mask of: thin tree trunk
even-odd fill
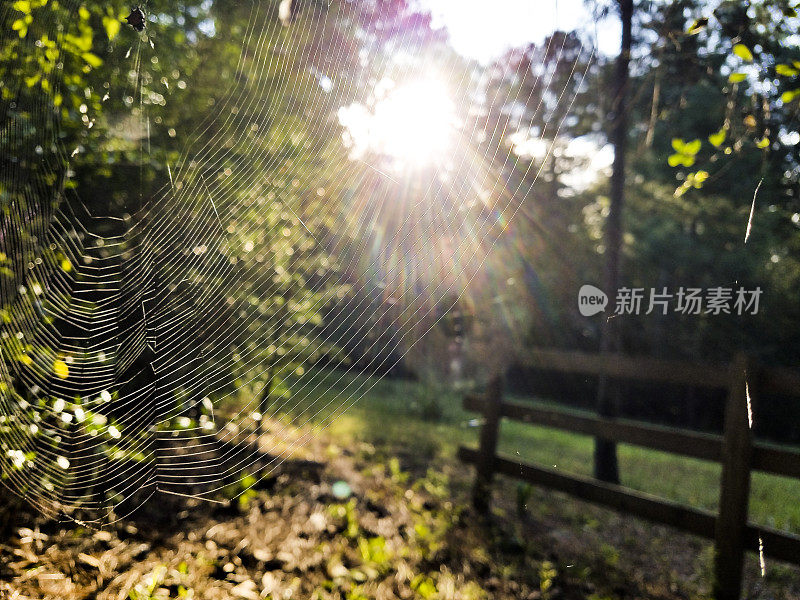
[[[606,260],[604,281],[605,289],[611,299],[610,310],[614,310],[620,278],[620,258],[622,234],[622,210],[624,205],[625,157],[627,134],[627,100],[630,55],[632,44],[632,28],[633,0],[618,0],[622,28],[620,53],[617,59],[615,69],[613,103],[611,108],[612,126],[610,137],[614,148],[614,158],[611,178],[610,208],[605,231]],[[595,477],[603,481],[619,483],[619,473],[616,448],[616,443],[599,438],[595,439],[594,467]],[[601,376],[598,387],[597,410],[601,416],[614,417],[618,414],[619,390],[618,383]],[[617,318],[606,318],[601,331],[601,353],[620,352],[620,335]]]
[[[261,416],[257,426],[256,434],[259,435],[266,433],[266,414],[269,409],[271,401],[271,397],[274,384],[274,362],[270,359],[266,372],[267,377],[258,403],[258,410]]]
[[[651,106],[651,112],[649,120],[647,133],[645,139],[645,147],[649,149],[650,147],[651,149],[654,136],[654,131],[658,117],[660,106],[661,77],[660,75],[661,65],[660,62],[656,71]]]

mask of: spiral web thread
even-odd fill
[[[58,139],[25,139],[13,122],[3,129],[0,145],[20,155],[3,162],[3,179],[24,189],[25,202],[14,202],[3,217],[0,241],[6,256],[21,257],[22,271],[2,279],[2,326],[0,463],[4,485],[45,512],[97,523],[124,516],[156,493],[167,492],[213,499],[222,487],[246,473],[270,474],[308,434],[292,438],[289,429],[321,418],[327,424],[370,391],[377,379],[349,377],[354,368],[336,351],[358,341],[380,358],[377,368],[388,371],[443,317],[434,308],[439,300],[458,295],[480,270],[490,250],[520,208],[529,183],[507,183],[501,174],[513,158],[507,148],[479,149],[477,125],[461,124],[449,160],[437,163],[433,174],[408,193],[400,177],[368,156],[349,156],[322,148],[281,158],[302,160],[286,174],[258,137],[262,131],[292,132],[291,106],[274,109],[263,98],[309,96],[317,114],[332,115],[373,82],[346,70],[349,51],[331,33],[328,11],[302,11],[296,20],[315,44],[297,44],[294,24],[286,29],[278,22],[276,3],[253,2],[238,67],[244,74],[205,115],[197,115],[197,130],[186,134],[180,159],[168,166],[169,182],[147,197],[139,179],[148,168],[148,136],[160,106],[143,101],[143,79],[158,50],[157,29],[113,50],[125,54],[136,77],[108,84],[110,101],[133,97],[130,128],[139,132],[141,162],[133,168],[125,209],[96,214],[67,185],[75,150],[59,146]],[[293,415],[270,434],[275,447],[267,457],[250,446],[234,445],[237,431],[218,418],[219,406],[233,406],[224,420],[243,422],[262,409],[259,398],[277,358],[276,324],[286,316],[273,302],[240,302],[243,293],[260,300],[274,298],[290,278],[303,278],[306,285],[291,309],[308,315],[282,330],[283,356],[299,351],[291,394],[278,395],[268,411]],[[318,198],[304,204],[292,200],[298,178],[318,176],[320,163],[336,178],[318,182]],[[553,74],[543,70],[536,75],[558,104],[568,108],[573,99],[562,89],[550,89]],[[43,106],[28,106],[33,121],[42,123],[40,138],[57,128]],[[353,298],[378,289],[391,301],[366,306]],[[306,66],[311,76],[281,71],[278,56]],[[318,125],[328,138],[341,138],[341,125],[332,118]],[[325,89],[318,63],[334,78],[341,68],[347,79]],[[44,179],[51,175],[62,183],[60,198],[52,198]],[[346,203],[323,188],[357,191]],[[324,272],[306,256],[314,254],[336,266]],[[416,64],[393,71],[395,78],[429,66]],[[526,97],[489,98],[490,103],[526,102]],[[23,166],[36,155],[43,166],[35,173]],[[555,138],[563,117],[540,135]],[[406,210],[398,215],[390,210],[405,195]],[[332,330],[331,326],[346,318],[356,325]],[[322,353],[332,368],[314,368]],[[308,348],[324,342],[329,349],[315,353]],[[474,83],[463,77],[457,84],[464,91]],[[377,65],[386,67],[393,57],[383,55]],[[374,336],[373,327],[395,334]],[[396,47],[413,42],[400,35]]]

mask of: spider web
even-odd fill
[[[506,233],[538,173],[510,179],[503,174],[514,160],[510,148],[481,144],[481,126],[464,120],[454,129],[455,143],[447,157],[411,176],[384,157],[343,144],[339,110],[361,98],[368,107],[376,73],[388,72],[396,81],[426,70],[447,74],[463,98],[481,83],[454,55],[437,54],[405,64],[368,41],[356,52],[336,24],[357,23],[376,7],[368,2],[326,6],[308,3],[288,27],[279,21],[277,2],[252,2],[244,31],[226,32],[240,49],[237,66],[205,114],[193,115],[194,129],[172,132],[183,150],[155,166],[150,139],[172,97],[157,91],[161,8],[147,2],[142,10],[156,13],[142,35],[124,31],[110,50],[130,68],[107,82],[101,103],[129,116],[108,128],[108,138],[126,140],[139,160],[111,163],[112,183],[90,207],[81,195],[81,147],[64,147],[60,122],[42,101],[25,104],[27,96],[6,84],[2,105],[9,118],[1,133],[3,201],[0,235],[6,273],[0,279],[3,315],[0,402],[0,464],[4,485],[46,513],[98,524],[122,517],[159,492],[211,499],[246,472],[266,477],[312,435],[307,423],[329,423],[371,390],[379,378],[352,377],[364,367],[348,356],[356,345],[377,374],[389,372],[441,321],[482,271],[494,245]],[[574,98],[545,67],[536,69],[537,83],[561,111],[539,138],[555,138]],[[486,99],[488,108],[529,101],[519,90]],[[71,24],[54,19],[45,26],[58,46]],[[401,31],[393,37],[397,55],[420,41]],[[87,143],[94,134],[91,109],[82,118]],[[79,4],[68,2],[61,16],[80,20]],[[267,415],[281,415],[259,439]],[[371,69],[357,69],[364,52],[370,53]],[[571,76],[584,77],[576,59]],[[32,55],[39,51],[32,43],[21,47]],[[297,121],[322,116],[310,127]],[[213,25],[210,1],[204,23]],[[179,89],[182,78],[164,77]],[[564,45],[545,49],[560,56]],[[47,75],[56,87],[58,70]]]

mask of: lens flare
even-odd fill
[[[378,146],[386,153],[396,158],[415,163],[424,163],[432,161],[446,152],[452,140],[454,121],[454,106],[443,84],[431,80],[416,82],[399,87],[391,92],[376,105],[373,121],[372,133]]]
[[[391,82],[383,86],[389,88],[374,105],[371,111],[358,103],[340,110],[338,118],[347,131],[347,141],[356,155],[364,154],[368,151],[386,156],[403,164],[420,166],[437,162],[451,151],[457,124],[454,105],[445,85],[434,79],[416,81],[395,87]]]

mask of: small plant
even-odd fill
[[[423,490],[432,496],[439,499],[445,499],[450,496],[449,479],[445,473],[429,468],[426,473],[425,477],[423,477],[414,482],[413,489],[418,490]]]
[[[163,600],[164,596],[156,593],[163,583],[167,573],[167,566],[161,565],[151,572],[150,576],[130,590],[128,595],[131,600]]]
[[[527,511],[527,506],[533,492],[533,486],[527,483],[519,483],[516,488],[516,499],[518,515],[521,517],[525,516]]]
[[[363,562],[375,567],[379,571],[384,572],[390,568],[392,555],[386,545],[386,539],[380,536],[369,538],[360,537],[358,541],[361,558]]]
[[[411,588],[419,594],[423,599],[427,600],[435,598],[438,594],[438,591],[434,582],[431,578],[424,574],[418,574],[411,582]]]
[[[432,373],[423,378],[419,390],[416,404],[419,415],[423,420],[433,422],[438,422],[442,420],[444,416],[443,399],[448,390],[448,386],[444,384],[436,373]]]
[[[613,546],[609,544],[603,543],[600,548],[600,553],[602,557],[604,562],[610,567],[614,567],[618,564],[620,556],[618,550]]]
[[[356,499],[352,498],[345,504],[334,504],[329,507],[328,511],[331,516],[342,520],[343,535],[350,539],[354,539],[358,537],[360,528],[356,512]]]
[[[398,457],[393,457],[389,459],[388,464],[389,474],[392,480],[393,481],[401,485],[403,485],[408,481],[409,473],[402,471]]]
[[[442,420],[444,413],[439,396],[431,395],[421,400],[419,404],[420,408],[420,415],[424,420],[429,421],[437,422]]]
[[[259,494],[253,488],[258,480],[252,475],[245,472],[242,477],[235,482],[228,485],[223,488],[222,492],[225,497],[229,499],[236,498],[239,508],[244,511],[249,507],[250,501]]]
[[[552,563],[548,561],[543,561],[540,567],[539,573],[541,597],[544,599],[550,598],[551,591],[553,586],[553,582],[557,575],[557,571]]]
[[[184,600],[191,600],[194,596],[194,590],[184,586],[185,577],[188,573],[188,565],[183,561],[176,569],[170,569],[165,565],[161,565],[155,568],[149,575],[144,578],[128,592],[128,599],[133,600],[168,600],[172,597],[169,590],[177,590],[177,599]]]

